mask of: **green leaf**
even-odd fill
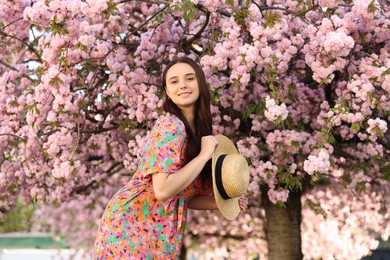
[[[327,139],[328,142],[332,144],[335,144],[336,142],[336,141],[333,135],[332,134],[328,134]]]
[[[377,9],[377,7],[375,5],[375,0],[372,0],[369,5],[367,9],[368,12],[370,12],[374,13]]]
[[[270,90],[275,91],[275,87],[273,83],[271,82],[269,85]]]
[[[192,2],[189,0],[183,0],[181,8],[183,12],[183,17],[185,21],[190,22],[194,19],[197,9],[193,2]]]
[[[245,110],[242,117],[243,117],[243,120],[246,120],[252,114],[260,115],[264,115],[265,105],[265,101],[261,99],[257,102],[257,103],[250,106],[249,107],[249,108]]]
[[[355,130],[357,134],[359,132],[362,126],[362,124],[358,122],[354,122],[356,123],[352,123],[351,129]]]
[[[327,214],[323,208],[322,208],[320,203],[316,203],[309,199],[306,200],[306,204],[312,211],[313,209],[313,213],[314,211],[316,215],[322,215],[325,219],[327,216]]]
[[[288,87],[288,95],[287,95],[289,99],[297,101],[299,101],[299,98],[297,94],[296,95],[297,86],[294,84],[290,84]]]
[[[264,18],[267,22],[265,23],[264,27],[268,27],[271,28],[277,23],[275,22],[281,21],[281,16],[279,14],[271,12],[268,12],[264,13]]]
[[[49,84],[54,85],[58,87],[59,85],[63,84],[63,81],[57,76],[53,78],[49,81]]]
[[[234,0],[226,0],[226,4],[230,5],[234,7]]]
[[[241,8],[243,9],[239,9],[234,15],[235,20],[238,25],[245,25],[246,23],[245,19],[249,16],[249,10],[245,8]]]
[[[388,69],[381,74],[381,77],[386,77],[384,76],[390,75],[390,68]]]
[[[117,5],[120,3],[118,2],[114,2],[113,0],[109,0],[107,3],[107,8],[104,12],[105,15],[106,13],[106,19],[108,20],[112,14],[113,14],[118,10]]]
[[[383,179],[384,179],[390,182],[390,164],[388,164],[384,166],[381,171],[383,174]]]
[[[49,30],[53,35],[60,34],[68,34],[68,30],[65,28],[65,24],[64,22],[60,23],[57,22],[57,17],[56,14],[50,22],[49,25]]]
[[[25,204],[20,197],[16,200],[16,204],[14,208],[4,214],[0,221],[0,233],[28,231],[31,229],[32,218],[34,211],[34,207],[33,203]]]
[[[20,140],[16,139],[10,139],[6,142],[8,142],[8,146],[17,147],[18,147],[18,146],[21,142]]]
[[[292,140],[291,145],[296,148],[300,148],[301,145],[299,141],[293,141]]]

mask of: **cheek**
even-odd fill
[[[167,86],[165,90],[167,95],[171,95],[171,94],[173,91],[171,86]]]

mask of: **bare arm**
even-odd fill
[[[194,197],[187,203],[187,207],[191,209],[200,210],[212,210],[217,209],[217,206],[215,200],[214,195],[199,195]]]
[[[154,193],[157,199],[163,202],[171,198],[179,193],[189,186],[192,183],[202,170],[204,166],[211,157],[214,151],[217,144],[216,139],[212,136],[206,136],[202,137],[201,146],[201,151],[199,155],[192,160],[182,168],[175,172],[170,174],[168,173],[156,173],[152,175]]]

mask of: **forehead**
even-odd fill
[[[181,76],[189,74],[195,74],[195,70],[192,67],[192,66],[186,63],[176,63],[178,64],[174,64],[172,67],[171,66],[167,72],[167,77],[165,78],[169,79],[173,77]]]

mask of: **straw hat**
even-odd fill
[[[239,202],[239,198],[245,194],[249,184],[249,168],[246,160],[243,156],[239,154],[233,142],[225,136],[221,135],[214,136],[218,142],[216,149],[212,157],[212,174],[214,194],[217,206],[224,217],[229,220],[236,218],[240,211]]]

